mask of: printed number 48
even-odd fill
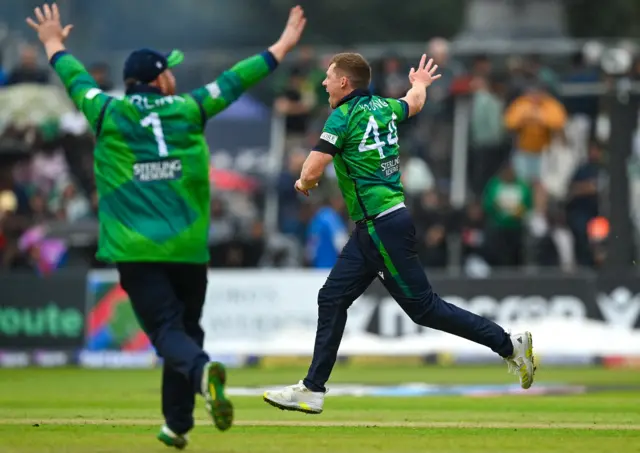
[[[164,135],[160,118],[158,114],[154,112],[150,114],[139,122],[144,128],[151,126],[158,148],[159,156],[164,157],[168,156],[168,150]]]
[[[378,124],[372,114],[369,119],[365,133],[359,147],[359,151],[362,152],[374,150],[378,150],[380,158],[385,158],[383,148],[386,143],[380,140]],[[398,143],[397,128],[395,122],[398,118],[394,112],[392,115],[392,121],[389,123],[388,128],[387,143],[392,146]],[[367,144],[372,133],[374,143],[370,144]]]

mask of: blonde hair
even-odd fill
[[[347,78],[354,89],[366,89],[369,87],[371,80],[371,67],[365,58],[361,55],[357,53],[340,53],[332,57],[331,64],[335,64],[335,69],[341,73]]]

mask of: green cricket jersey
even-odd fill
[[[165,96],[149,85],[118,99],[103,93],[81,63],[69,53],[61,52],[52,57],[52,64],[74,102],[86,117],[96,137],[94,169],[99,200],[99,239],[97,258],[109,262],[130,262],[134,261],[204,263],[209,260],[208,239],[210,216],[209,150],[203,133],[206,121],[229,106],[247,89],[266,77],[278,64],[268,51],[242,61],[209,84],[185,95]]]
[[[332,154],[339,187],[343,195],[351,220],[356,221],[372,218],[386,210],[404,202],[404,193],[400,178],[399,152],[397,124],[408,118],[408,106],[405,101],[375,96],[364,90],[356,90],[342,100],[326,121],[319,141],[314,150]]]

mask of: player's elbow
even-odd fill
[[[222,96],[229,103],[236,101],[245,91],[244,85],[239,75],[232,71],[226,71],[216,82],[221,91]]]

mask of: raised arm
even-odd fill
[[[288,21],[282,34],[278,41],[260,54],[246,59],[238,63],[230,69],[224,72],[213,82],[192,92],[193,96],[202,108],[205,119],[209,119],[222,111],[235,101],[247,90],[268,76],[297,44],[306,25],[306,20],[303,10],[299,5],[291,9]]]
[[[409,79],[412,86],[404,98],[400,99],[408,104],[409,112],[409,117],[416,115],[423,109],[427,96],[427,88],[436,80],[442,76],[435,73],[439,65],[433,65],[433,58],[426,62],[426,55],[423,54],[419,64],[418,69],[412,68],[409,74]]]
[[[62,26],[58,7],[55,3],[50,6],[46,4],[34,10],[35,19],[27,18],[27,22],[38,34],[40,40],[43,44],[49,61],[60,78],[73,101],[78,108],[86,117],[95,133],[99,133],[101,120],[104,111],[112,98],[101,91],[96,83],[81,62],[67,52],[64,42],[68,37],[73,25]]]

